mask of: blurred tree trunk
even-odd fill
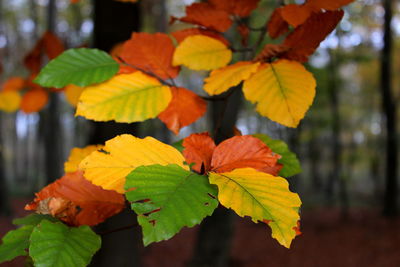
[[[384,207],[383,212],[385,216],[393,216],[397,215],[397,208],[398,183],[397,179],[398,171],[398,152],[397,129],[397,123],[396,112],[397,114],[396,100],[393,93],[392,86],[392,59],[393,55],[392,50],[393,37],[391,28],[393,5],[393,0],[383,0],[383,6],[385,11],[384,20],[384,39],[383,37],[384,45],[381,54],[381,87],[382,101],[386,133],[386,163],[385,176],[386,181],[384,203]]]
[[[9,207],[9,194],[6,177],[5,175],[4,164],[4,160],[3,156],[4,150],[4,145],[3,135],[1,131],[0,132],[0,215],[4,214],[8,214],[10,210]],[[1,25],[3,25],[3,2],[4,1],[0,0],[0,33],[3,33],[3,29]],[[0,116],[0,125],[3,124],[3,117],[1,113]]]
[[[139,9],[137,4],[123,3],[112,0],[94,0],[94,47],[108,52],[115,45],[130,38],[132,31],[137,31],[140,25],[139,14]],[[93,259],[91,266],[99,267],[120,266],[141,266],[140,256],[140,249],[142,246],[141,236],[139,226],[122,231],[108,234],[102,236],[102,247]],[[126,133],[135,134],[137,130],[137,124],[127,124],[111,122],[92,122],[93,130],[89,140],[90,144],[100,144],[118,135]],[[130,225],[136,222],[136,216],[131,210],[126,210],[120,214],[111,218],[104,223],[95,228],[97,232],[102,233],[110,231],[114,229]]]
[[[335,185],[338,185],[339,193],[339,198],[342,216],[347,218],[349,205],[348,200],[347,183],[342,174],[342,155],[343,151],[341,139],[342,128],[341,127],[341,118],[339,106],[340,106],[340,86],[338,86],[338,82],[340,79],[338,72],[339,66],[338,57],[333,50],[328,51],[330,55],[329,72],[330,73],[329,88],[330,102],[332,118],[332,139],[331,143],[332,159],[332,168],[327,187],[327,199],[329,204],[332,205],[334,201]],[[340,43],[340,35],[338,37]]]
[[[46,110],[40,113],[42,114],[40,122],[44,132],[45,158],[46,182],[48,184],[61,177],[63,173],[63,163],[62,144],[61,140],[63,139],[61,129],[61,120],[60,108],[61,102],[57,93],[51,93],[49,96],[49,104]],[[51,32],[55,32],[56,24],[56,15],[57,11],[56,6],[56,0],[49,0],[47,10],[47,30]]]
[[[196,267],[219,267],[230,266],[229,259],[234,229],[234,213],[230,210],[220,206],[214,212],[211,216],[206,218],[200,226],[198,237],[195,247],[194,255],[190,265]],[[236,88],[232,88],[234,92],[227,100],[215,102],[211,105],[214,140],[218,144],[234,135],[234,128],[236,123],[242,100],[242,92]]]

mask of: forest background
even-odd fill
[[[303,202],[302,217],[302,234],[290,250],[279,247],[259,226],[250,224],[247,219],[236,218],[230,250],[230,263],[235,266],[260,266],[267,261],[269,266],[383,266],[400,266],[400,259],[396,245],[400,239],[398,212],[397,157],[388,161],[388,154],[397,156],[398,140],[396,121],[400,86],[400,67],[399,41],[400,29],[400,2],[365,0],[356,2],[345,8],[346,14],[336,30],[323,42],[307,67],[316,76],[318,86],[316,100],[298,129],[289,129],[257,115],[250,103],[241,103],[239,113],[232,112],[237,127],[243,134],[264,133],[286,141],[301,161],[303,173],[289,179],[292,189],[300,194]],[[0,236],[12,228],[11,219],[23,215],[22,207],[32,199],[33,194],[49,182],[62,176],[63,165],[72,147],[82,147],[89,143],[111,138],[122,132],[132,132],[138,137],[151,136],[168,143],[173,143],[195,132],[201,132],[214,121],[212,111],[196,123],[183,129],[177,137],[169,132],[161,122],[154,120],[132,125],[115,125],[95,124],[84,119],[74,117],[74,108],[66,102],[64,94],[53,94],[43,111],[27,114],[22,111],[0,114],[1,159],[0,164]],[[194,2],[189,0],[144,0],[136,4],[84,0],[74,5],[68,0],[0,0],[0,60],[2,69],[0,83],[14,76],[27,77],[27,70],[22,63],[46,30],[52,30],[67,47],[93,46],[108,51],[118,42],[129,39],[131,31],[166,32],[179,29],[183,24],[168,26],[169,16],[183,16],[184,6]],[[185,230],[170,241],[152,245],[147,248],[137,247],[136,260],[144,266],[165,266],[167,259],[176,266],[183,266],[191,258],[198,228]],[[283,1],[266,0],[261,2],[252,22],[256,26],[263,25],[275,6],[281,5]],[[192,90],[201,92],[204,73],[191,73],[181,77]],[[286,5],[295,1],[284,1]],[[395,141],[388,145],[387,140]]]

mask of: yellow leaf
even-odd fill
[[[0,93],[0,111],[11,112],[9,113],[17,111],[20,106],[21,101],[21,97],[19,93],[16,91],[3,91],[1,92]]]
[[[85,172],[84,177],[94,184],[100,186],[105,189],[114,190],[120,193],[124,193],[125,177],[138,166],[142,166],[158,164],[165,166],[169,164],[176,164],[189,171],[189,167],[183,164],[185,160],[182,154],[177,150],[171,146],[165,144],[151,137],[147,137],[142,139],[130,135],[124,134],[116,137],[106,142],[104,148],[100,151],[94,152],[84,159],[79,166]]]
[[[204,90],[210,95],[217,95],[222,93],[226,91],[230,88],[237,85],[242,81],[247,79],[255,72],[256,72],[260,64],[261,63],[254,63],[247,61],[243,62],[239,62],[235,64],[219,69],[212,71],[209,77],[205,79]]]
[[[231,50],[222,42],[216,39],[203,35],[194,35],[186,38],[179,44],[175,51],[173,58],[173,65],[176,66],[180,65],[184,65],[193,70],[211,70],[223,67],[227,65],[231,61],[232,55]]]
[[[294,61],[280,60],[275,62],[261,65],[257,72],[244,82],[243,89],[245,97],[250,101],[257,104],[256,109],[262,115],[267,117],[272,120],[289,127],[296,127],[307,111],[312,103],[315,95],[316,82],[312,74],[305,69],[303,65]]]
[[[65,91],[64,91],[66,99],[67,102],[74,107],[76,107],[78,103],[80,97],[82,93],[85,89],[86,88],[82,87],[71,84],[65,87]]]
[[[166,109],[172,98],[170,88],[161,84],[158,80],[138,71],[133,73],[116,75],[112,79],[100,84],[88,87],[84,91],[81,96],[78,105],[76,115],[80,115],[96,121],[107,121],[114,120],[117,122],[128,122],[126,123],[141,121],[155,117],[164,110]]]
[[[67,162],[64,163],[64,169],[65,173],[70,173],[75,172],[79,169],[79,165],[82,160],[93,152],[103,148],[103,145],[90,145],[83,148],[74,148],[72,149],[68,158]]]
[[[230,172],[224,173],[210,173],[210,183],[217,185],[219,190],[218,197],[220,203],[226,207],[234,210],[240,217],[250,216],[254,222],[267,222],[272,230],[272,237],[276,239],[282,245],[289,248],[292,241],[296,235],[296,231],[292,228],[297,226],[297,222],[300,216],[296,210],[300,207],[301,201],[298,195],[289,191],[288,182],[283,178],[273,176],[247,167],[242,169],[236,169]]]

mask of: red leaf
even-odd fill
[[[225,11],[229,13],[230,14],[237,15],[241,17],[245,17],[249,16],[252,11],[257,8],[257,6],[260,0],[209,0],[209,2],[215,6],[217,8]]]
[[[273,39],[275,39],[289,31],[289,24],[283,19],[282,12],[282,8],[279,8],[275,9],[271,16],[270,20],[269,20],[267,25],[269,36]]]
[[[221,34],[214,31],[198,28],[187,28],[189,29],[185,29],[173,32],[172,35],[177,41],[179,43],[180,43],[187,37],[197,35],[203,35],[219,40],[228,46],[229,46],[229,43]]]
[[[211,166],[211,171],[220,173],[224,172],[228,172],[238,168],[244,168],[248,167],[274,175],[277,175],[282,166],[278,166],[277,162],[280,156],[273,153],[271,149],[260,140],[250,135],[246,135],[244,136],[235,136],[219,144],[215,149],[212,157]]]
[[[172,22],[176,20],[179,20],[183,22],[199,25],[220,32],[224,32],[228,30],[232,24],[232,20],[230,19],[229,14],[225,11],[217,9],[212,4],[206,3],[194,3],[191,5],[186,7],[186,16],[181,18],[172,18]]]
[[[25,67],[31,71],[31,73],[37,73],[40,71],[42,64],[42,54],[45,53],[50,60],[56,57],[64,51],[64,47],[60,39],[51,32],[45,32],[43,36],[39,39],[32,50],[26,55],[24,59],[24,63]]]
[[[35,210],[39,213],[45,214],[49,214],[62,220],[66,223],[73,226],[86,225],[95,225],[101,223],[106,219],[120,212],[124,207],[124,196],[114,191],[106,190],[92,184],[84,178],[82,172],[78,171],[76,172],[67,174],[53,183],[45,187],[38,193],[36,193],[36,197],[32,203],[26,205],[25,210]]]
[[[309,18],[312,13],[312,10],[305,5],[303,5],[290,4],[283,7],[281,12],[283,19],[291,25],[295,27],[296,27],[302,24]]]
[[[172,66],[172,58],[175,48],[172,41],[168,35],[161,33],[152,34],[144,33],[133,33],[131,39],[124,43],[120,56],[126,63],[145,71],[152,73],[163,79],[175,78],[179,73],[179,67]]]
[[[283,58],[304,62],[308,61],[308,57],[316,50],[321,42],[334,30],[336,26],[342,18],[345,13],[341,10],[336,11],[332,11],[322,12],[312,14],[308,20],[303,24],[298,27],[290,34],[289,34],[284,42],[284,46],[290,47],[289,51],[288,51],[281,56]]]
[[[63,52],[65,50],[64,46],[59,38],[51,32],[47,31],[48,32],[45,32],[42,38],[44,50],[49,59],[53,59]]]
[[[178,134],[181,128],[191,124],[204,115],[206,111],[207,107],[207,102],[191,91],[184,88],[180,88],[172,87],[171,89],[172,95],[172,99],[167,108],[167,109],[162,112],[157,117],[166,124],[168,128],[176,134]]]
[[[183,140],[183,145],[184,147],[183,154],[185,157],[187,163],[190,164],[195,163],[192,167],[193,170],[199,173],[204,172],[208,172],[211,168],[211,161],[214,149],[216,147],[214,142],[207,132],[203,133],[193,134]]]

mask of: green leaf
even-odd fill
[[[77,49],[70,49],[64,52],[56,58],[51,61],[43,68],[34,82],[45,87],[50,87],[61,88],[69,84],[74,84],[78,86],[87,86],[95,83],[99,83],[108,80],[118,72],[119,68],[119,64],[109,55],[107,53],[97,49],[79,48]]]
[[[170,145],[172,146],[180,152],[182,153],[184,149],[183,143],[183,140],[184,139],[180,140]]]
[[[283,164],[283,167],[279,173],[279,176],[288,177],[293,176],[302,172],[301,166],[299,161],[295,154],[289,148],[286,143],[280,140],[273,139],[268,136],[264,134],[255,134],[253,136],[259,139],[267,145],[274,152],[282,156],[282,158],[277,162]]]
[[[10,231],[3,237],[2,242],[0,246],[0,263],[5,261],[9,261],[19,256],[23,256],[27,255],[26,249],[29,247],[29,238],[34,228],[35,227],[31,225],[29,225]]]
[[[125,187],[127,191],[126,195],[131,204],[132,209],[138,214],[138,222],[142,226],[143,234],[143,240],[145,245],[163,240],[171,238],[185,226],[190,227],[200,223],[205,217],[211,215],[218,204],[218,202],[215,197],[217,193],[216,187],[210,185],[208,178],[186,170],[177,165],[169,165],[167,166],[155,165],[138,167],[127,176]]]
[[[87,266],[90,262],[93,255],[100,248],[101,242],[100,237],[93,232],[89,226],[82,226],[78,228],[74,227],[69,228],[69,227],[61,223],[54,223],[44,220],[33,230],[30,240],[29,253],[33,260],[36,267],[56,267],[61,266],[76,267]]]
[[[49,215],[45,215],[33,213],[25,217],[15,219],[11,222],[15,225],[30,225],[34,226],[38,225],[41,221],[45,219],[54,222],[58,221],[57,219]]]

